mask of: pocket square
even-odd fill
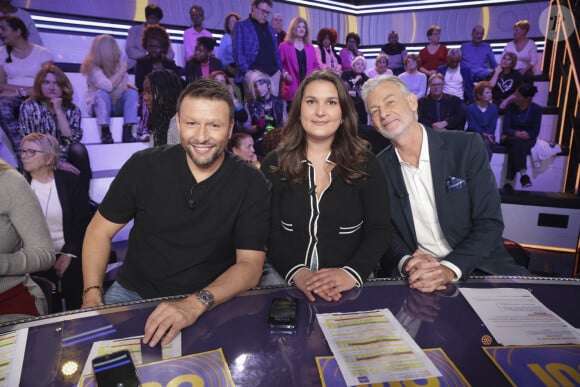
[[[448,192],[453,192],[458,190],[461,189],[467,185],[467,184],[466,180],[459,178],[451,176],[449,176],[446,181],[446,188]]]

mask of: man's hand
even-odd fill
[[[163,345],[170,343],[177,334],[184,328],[190,326],[195,323],[200,316],[205,312],[205,306],[194,297],[196,296],[191,296],[182,300],[171,302],[164,302],[158,305],[157,307],[148,318],[145,325],[143,343],[153,347],[159,342]]]
[[[436,290],[444,290],[446,284],[452,281],[455,277],[455,273],[445,266],[440,264],[434,257],[417,249],[413,254],[411,258],[406,262],[403,271],[408,274],[410,287],[426,293],[432,292]]]
[[[495,138],[493,134],[483,134],[483,137],[487,139],[489,141],[494,144],[496,143],[495,140]]]
[[[343,270],[338,268],[325,268],[317,271],[310,277],[306,283],[306,289],[318,295],[326,301],[338,301],[342,297],[341,292],[349,290],[356,286],[356,282],[353,277]]]

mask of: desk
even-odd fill
[[[410,331],[421,348],[442,348],[472,385],[508,385],[507,381],[482,351],[481,337],[490,333],[462,296],[453,288],[443,294],[424,295],[408,288],[406,282],[401,280],[375,280],[358,289],[346,293],[340,302],[330,303],[319,301],[310,304],[295,288],[273,288],[252,290],[221,305],[201,317],[196,324],[182,331],[183,356],[222,347],[236,386],[321,386],[314,358],[331,354],[315,317],[315,313],[342,312],[388,308],[397,316],[402,307],[419,310],[424,320],[413,319],[415,323]],[[111,324],[115,331],[95,340],[106,340],[143,334],[144,321],[160,300],[150,300],[141,302],[110,306],[36,319],[11,325],[0,326],[0,333],[23,327],[29,327],[21,386],[57,385],[72,386],[77,382],[80,371],[68,379],[60,374],[60,366],[70,360],[79,361],[81,370],[93,342],[87,341],[68,346],[62,346],[62,338]],[[458,283],[456,287],[517,287],[530,289],[539,300],[575,327],[580,327],[580,280],[564,279],[485,277],[473,277],[467,281]],[[299,298],[299,324],[294,335],[272,335],[266,321],[270,303],[273,298],[288,295]]]

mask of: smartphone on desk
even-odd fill
[[[295,332],[297,320],[297,299],[290,297],[281,297],[279,298],[274,298],[271,304],[268,319],[269,324],[272,332],[290,333]]]
[[[98,387],[137,387],[141,385],[140,381],[137,375],[136,370],[131,358],[129,351],[123,350],[106,355],[97,357],[92,360],[93,368],[95,375]]]

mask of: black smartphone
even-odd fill
[[[136,370],[131,358],[129,351],[123,350],[106,355],[97,357],[92,360],[93,369],[96,377],[97,385],[100,387],[137,387],[141,385],[140,381],[137,375]]]
[[[268,318],[268,322],[271,328],[275,330],[294,330],[297,322],[297,299],[290,297],[281,297],[279,298],[274,298],[271,304]]]

